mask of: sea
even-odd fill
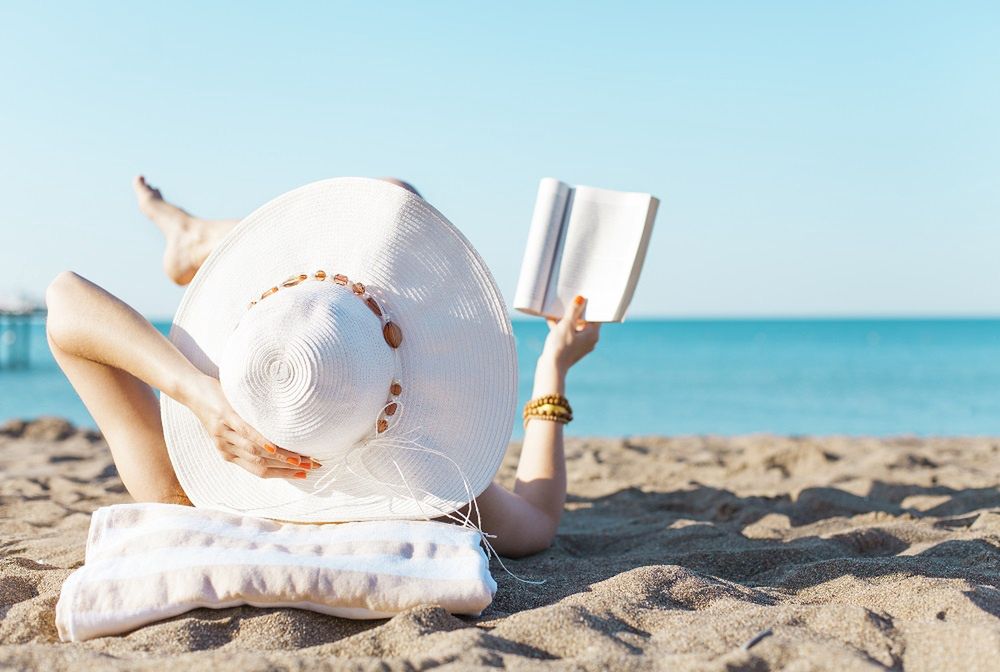
[[[1000,319],[749,319],[665,320],[639,319],[604,326],[598,348],[570,371],[566,393],[576,413],[567,433],[580,436],[613,436],[773,433],[792,435],[1000,435]],[[27,369],[0,368],[0,419],[63,416],[80,425],[94,427],[92,419],[52,359],[40,320],[30,329],[30,361]],[[548,329],[540,320],[515,320],[522,404],[530,396],[534,364]],[[511,422],[513,437],[522,436],[518,417]],[[156,322],[156,327],[166,334],[169,322]],[[11,334],[0,334],[9,351]],[[462,407],[457,397],[456,412],[475,412]]]

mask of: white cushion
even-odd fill
[[[142,503],[103,507],[93,513],[84,564],[65,581],[56,609],[56,624],[62,641],[79,641],[123,632],[200,607],[223,608],[240,605],[302,608],[337,616],[360,619],[383,618],[421,604],[436,604],[454,614],[479,615],[491,602],[496,589],[478,531],[447,523],[401,520],[330,524],[285,523],[181,505]]]

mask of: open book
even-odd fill
[[[552,178],[543,178],[540,185],[513,305],[515,309],[531,314],[558,318],[577,294],[588,299],[583,319],[596,322],[622,322],[632,298],[645,257],[659,201],[649,194],[615,191],[582,186],[573,187]]]

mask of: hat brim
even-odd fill
[[[291,275],[322,270],[363,282],[403,330],[403,343],[399,349],[404,410],[388,434],[401,439],[393,446],[358,452],[352,465],[340,465],[332,485],[319,494],[313,494],[313,480],[262,479],[223,459],[207,431],[189,409],[164,394],[161,405],[165,440],[176,475],[193,504],[287,521],[320,522],[432,517],[457,510],[488,487],[500,465],[510,437],[516,402],[517,366],[513,334],[505,303],[487,266],[466,238],[430,204],[399,186],[368,178],[336,178],[307,185],[274,199],[244,219],[212,252],[189,286],[175,316],[169,339],[202,371],[216,377],[223,348],[251,299]]]

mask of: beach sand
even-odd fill
[[[0,667],[45,669],[215,670],[488,668],[504,665],[517,669],[826,670],[996,670],[1000,658],[1000,439],[869,439],[758,436],[603,439],[572,439],[567,446],[571,494],[558,538],[549,552],[506,564],[520,576],[547,579],[541,586],[518,584],[493,563],[499,589],[492,607],[479,619],[457,618],[431,606],[414,609],[387,621],[354,622],[292,609],[198,610],[124,635],[77,644],[59,643],[54,626],[54,608],[63,579],[82,562],[90,512],[102,505],[129,501],[101,438],[52,419],[33,423],[8,423],[0,432]],[[517,449],[514,444],[499,478],[510,481]]]

